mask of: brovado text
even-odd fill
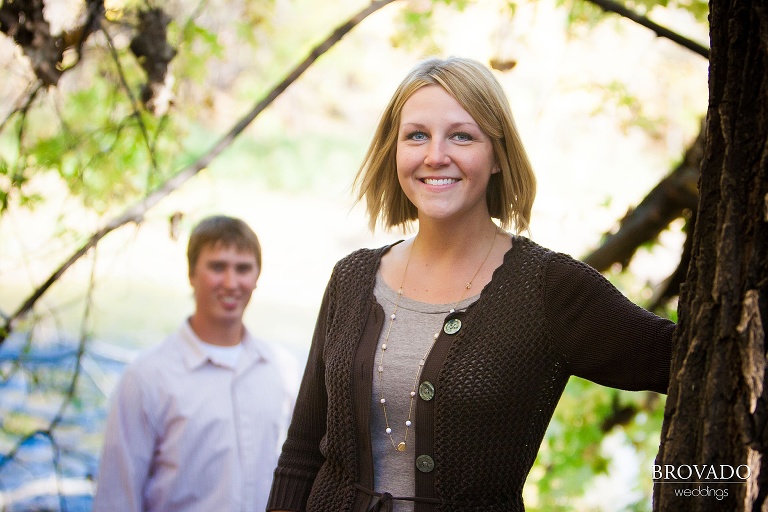
[[[751,470],[748,465],[743,464],[735,467],[731,465],[724,464],[718,465],[653,465],[653,479],[655,482],[688,481],[694,480],[698,482],[713,481],[711,482],[744,481],[748,480],[751,475]]]

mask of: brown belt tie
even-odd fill
[[[438,504],[448,504],[445,500],[434,498],[406,497],[395,497],[387,492],[379,492],[373,491],[361,485],[356,483],[354,487],[373,498],[366,512],[393,512],[393,501],[408,501],[416,503]]]

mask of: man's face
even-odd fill
[[[240,324],[245,309],[256,286],[260,271],[257,265],[255,255],[248,251],[238,251],[235,245],[214,244],[202,248],[196,263],[190,274],[190,283],[193,287],[196,306],[196,316],[211,326],[224,326],[230,323]]]

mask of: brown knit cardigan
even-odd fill
[[[629,390],[667,391],[671,340],[675,325],[633,304],[594,269],[566,255],[550,251],[523,237],[513,237],[513,245],[476,302],[465,311],[448,314],[446,321],[458,317],[462,326],[454,335],[442,331],[419,377],[435,386],[434,399],[417,398],[414,418],[416,455],[428,455],[433,463],[416,471],[416,512],[435,511],[468,512],[523,511],[522,489],[556,405],[570,375],[576,375],[604,385]],[[367,510],[371,500],[373,477],[369,417],[374,359],[378,337],[384,324],[384,312],[372,294],[380,259],[389,247],[358,250],[336,264],[324,296],[291,426],[276,470],[268,510],[347,512]]]

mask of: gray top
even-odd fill
[[[455,305],[457,310],[465,309],[479,298],[479,294],[461,300],[458,304],[432,304],[419,302],[402,295],[388,340],[383,362],[383,391],[394,444],[386,432],[386,424],[380,399],[381,393],[378,370],[381,364],[382,346],[389,330],[390,317],[397,301],[397,292],[385,284],[381,276],[377,273],[374,291],[375,300],[383,307],[385,314],[384,325],[379,337],[373,368],[373,382],[371,406],[371,439],[374,469],[374,489],[378,492],[388,492],[394,496],[406,497],[415,495],[415,430],[418,426],[412,413],[405,452],[396,451],[395,446],[404,440],[412,391],[420,370],[419,361],[425,358],[434,341],[434,334],[442,328],[446,316]],[[414,510],[413,502],[393,501],[394,512],[410,512]]]

